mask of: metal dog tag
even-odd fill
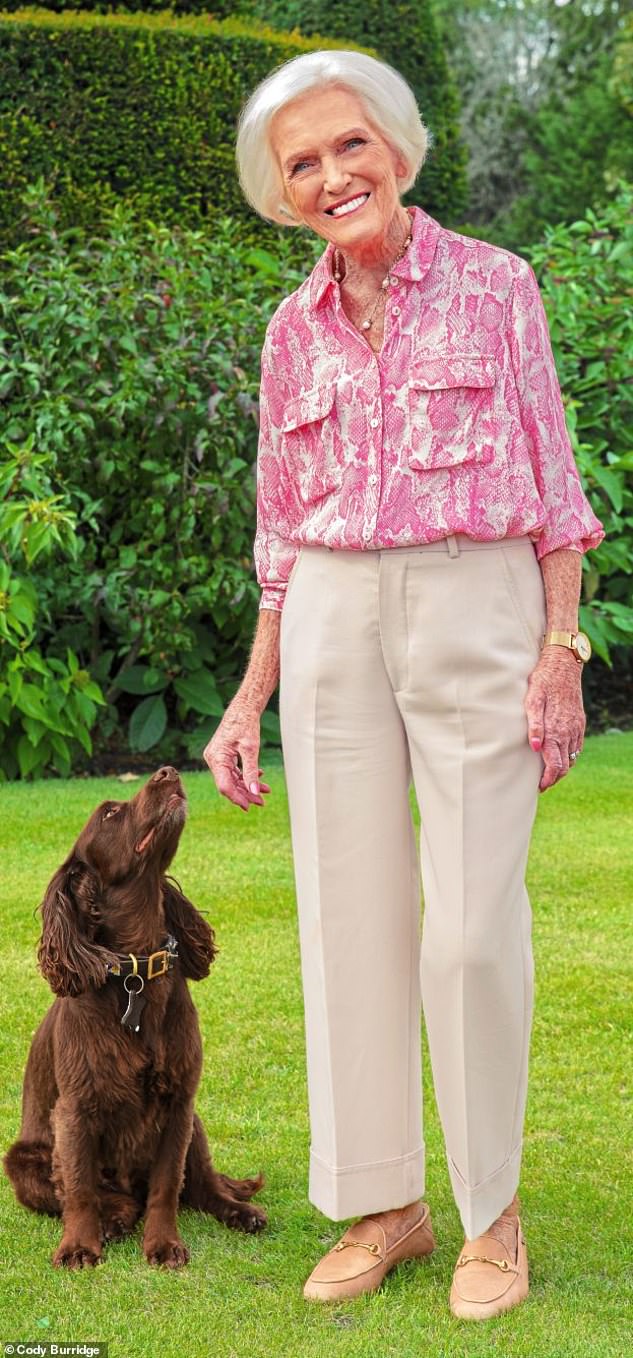
[[[141,1015],[146,999],[143,993],[144,987],[144,979],[139,975],[131,975],[124,978],[123,985],[129,996],[129,1000],[127,1008],[121,1019],[121,1024],[135,1032],[139,1032]],[[138,988],[132,987],[128,984],[135,981],[139,982]]]

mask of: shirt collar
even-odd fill
[[[432,262],[441,228],[438,222],[419,207],[413,206],[411,210],[413,215],[411,244],[400,261],[388,271],[395,276],[417,282],[424,278]],[[330,241],[309,276],[311,304],[314,308],[318,307],[335,283],[332,272],[333,264],[334,246]]]

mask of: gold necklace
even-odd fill
[[[383,280],[370,316],[361,323],[361,328],[365,331],[370,329],[375,317],[380,299],[384,294],[389,285],[391,270],[404,255],[412,239],[412,225],[410,224],[409,231],[401,248],[390,264],[388,272]],[[340,283],[342,276],[340,269],[340,251],[335,246],[334,255],[334,279]]]

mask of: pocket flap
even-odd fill
[[[323,419],[330,413],[333,407],[335,398],[335,388],[332,383],[301,394],[286,402],[281,428],[282,432],[288,432]]]
[[[473,441],[458,446],[452,445],[445,440],[441,440],[437,448],[425,449],[420,455],[411,450],[408,455],[408,463],[414,469],[424,471],[435,470],[473,464],[486,465],[494,460],[494,446],[490,443],[477,443]]]
[[[412,366],[410,376],[410,387],[428,390],[462,387],[489,388],[494,386],[496,375],[496,359],[490,355],[442,355],[433,357],[416,358]]]

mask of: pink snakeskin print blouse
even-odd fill
[[[345,316],[332,272],[333,245],[329,244],[306,280],[280,304],[268,324],[262,353],[254,563],[261,592],[260,608],[282,610],[287,582],[302,543],[352,550],[413,546],[459,532],[484,541],[529,534],[539,557],[560,547],[583,552],[598,545],[605,535],[583,492],[568,437],[544,310],[533,269],[510,251],[447,230],[420,208],[414,207],[411,246],[389,275],[383,345],[378,356]]]

